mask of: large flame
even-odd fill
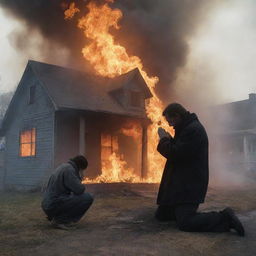
[[[113,36],[109,33],[110,28],[120,29],[118,23],[122,16],[121,10],[117,9],[111,9],[107,3],[99,6],[92,2],[87,5],[89,11],[87,15],[79,19],[78,23],[78,27],[84,31],[86,38],[91,39],[91,42],[82,49],[83,56],[89,61],[99,75],[112,78],[128,72],[136,68],[138,68],[153,96],[146,104],[146,112],[148,117],[152,122],[148,130],[148,164],[149,168],[147,178],[143,180],[143,182],[159,182],[161,177],[164,164],[164,160],[156,150],[158,139],[157,130],[160,122],[162,127],[169,131],[169,127],[162,115],[163,108],[163,104],[157,96],[155,92],[155,87],[159,80],[158,77],[150,77],[145,71],[141,59],[137,56],[129,56],[125,48],[120,45],[115,43]],[[102,174],[100,178],[96,178],[94,181],[99,182],[99,180],[108,182],[123,181],[130,177],[130,180],[136,182],[141,181],[140,177],[133,178],[132,171],[131,169],[125,169],[125,164],[116,153],[113,153],[110,158],[112,165],[111,171],[104,168],[102,168]],[[71,14],[72,17],[78,11],[73,2],[70,6],[70,11],[65,13]],[[106,2],[114,2],[113,0],[109,0]],[[107,174],[112,178],[107,178]]]

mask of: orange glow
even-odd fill
[[[142,134],[142,127],[138,125],[131,122],[130,123],[126,123],[124,127],[119,131],[126,136],[128,136],[132,137],[136,140],[139,140],[137,139],[141,138]]]
[[[68,9],[64,12],[65,18],[66,19],[72,19],[76,13],[80,12],[80,11],[79,9],[75,7],[75,3],[73,2],[72,2],[69,7],[69,9]]]
[[[159,182],[161,177],[165,161],[161,155],[156,150],[157,145],[159,140],[157,132],[159,120],[162,124],[161,126],[173,135],[175,131],[171,131],[166,121],[162,116],[163,106],[162,102],[155,93],[155,87],[159,80],[159,78],[155,76],[151,77],[145,71],[141,59],[137,56],[129,56],[124,47],[114,42],[114,37],[109,33],[110,28],[120,29],[118,23],[122,17],[122,12],[118,9],[111,9],[107,3],[99,6],[91,2],[87,6],[89,13],[78,21],[78,27],[84,31],[84,36],[92,41],[82,49],[82,54],[90,63],[94,68],[97,74],[106,77],[112,78],[128,72],[136,68],[138,68],[153,96],[146,104],[146,112],[148,117],[152,122],[148,130],[148,164],[149,168],[146,180],[139,180],[142,182]],[[125,171],[120,168],[125,168],[122,161],[115,152],[110,155],[109,157],[112,162],[112,166],[116,166],[116,162],[120,161],[120,165],[118,165],[118,169],[121,174]],[[137,131],[133,129],[128,131],[124,128],[122,132],[127,135],[132,132],[132,136],[136,137],[142,131]],[[109,182],[117,181],[117,177],[121,178],[120,175],[114,174],[113,180],[105,179]],[[132,174],[129,170],[125,169],[126,172],[130,175]],[[102,173],[104,173],[104,169],[103,167]],[[113,2],[112,0],[106,2]],[[137,180],[133,182],[138,182]]]
[[[35,156],[35,148],[36,136],[36,132],[35,128],[30,129],[32,130],[26,130],[21,132],[20,137],[20,156],[22,157]]]
[[[127,163],[123,160],[115,153],[115,152],[111,154],[109,158],[110,166],[105,166],[103,163],[102,170],[102,174],[94,179],[90,179],[86,178],[83,182],[84,183],[101,183],[122,182],[141,182],[141,181],[140,177],[134,174],[134,170],[131,168],[127,168]]]

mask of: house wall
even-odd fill
[[[66,161],[79,153],[79,116],[74,112],[67,111],[63,112],[62,111],[60,112],[56,112],[55,127],[55,155],[54,166],[56,167],[60,164],[64,162],[68,162]]]
[[[105,133],[118,136],[119,145],[119,153],[124,155],[129,167],[133,167],[137,174],[141,176],[141,159],[142,155],[141,146],[141,137],[137,141],[133,138],[125,135],[121,133],[121,130],[127,122],[132,122],[141,125],[140,121],[132,118],[126,118],[110,114],[81,112],[77,111],[56,111],[55,134],[55,167],[62,163],[79,154],[80,144],[80,140],[79,136],[80,132],[80,118],[83,117],[85,124],[85,143],[84,141],[85,149],[85,156],[87,159],[89,164],[85,174],[89,178],[94,178],[101,174],[101,134]]]
[[[218,170],[228,170],[246,175],[253,175],[255,178],[256,170],[256,136],[247,134],[240,133],[240,134],[225,135],[219,136],[221,135],[215,137],[214,148],[212,144],[210,148],[211,150],[211,162],[214,167]]]
[[[56,113],[55,131],[55,167],[59,165],[60,163],[68,161],[71,158],[81,153],[79,152],[80,144],[79,132],[80,126],[80,117],[83,117],[85,122],[85,137],[84,135],[85,143],[84,141],[85,149],[85,156],[89,163],[89,165],[86,171],[86,177],[93,177],[97,176],[100,172],[100,137],[99,126],[100,124],[95,114],[91,115],[83,112],[73,111],[61,111]]]
[[[53,145],[54,127],[54,108],[49,98],[40,83],[37,79],[32,70],[28,67],[25,72],[18,88],[16,92],[10,108],[6,122],[5,134],[6,138],[5,171],[6,170],[4,181],[6,187],[12,187],[30,189],[41,186],[45,181],[50,172],[52,171],[53,163],[54,143]],[[19,152],[20,154],[19,138],[21,130],[25,128],[36,128],[36,156],[30,157],[20,157]],[[36,86],[35,95],[35,102],[32,104],[28,104],[29,98],[29,90],[30,86]]]
[[[94,178],[100,174],[101,174],[101,133],[100,131],[103,125],[103,123],[99,115],[95,114],[97,115],[87,115],[85,118],[85,127],[86,132],[85,141],[86,148],[85,150],[89,165],[86,171],[86,176],[90,178]]]
[[[1,151],[0,149],[0,190],[4,189],[3,188],[4,172],[5,174],[4,163],[4,151]]]

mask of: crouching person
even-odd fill
[[[83,156],[79,155],[71,159],[66,163],[61,164],[50,177],[48,183],[46,190],[44,194],[43,200],[41,205],[43,210],[46,214],[48,219],[53,227],[63,229],[70,229],[74,224],[78,222],[90,207],[93,202],[93,197],[89,193],[85,192],[85,187],[82,183],[82,172],[87,168],[88,164],[87,159]]]

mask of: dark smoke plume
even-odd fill
[[[218,0],[204,1],[206,0],[138,0],[134,1],[128,0],[118,0],[110,6],[120,8],[123,12],[124,16],[120,23],[121,29],[117,31],[111,31],[115,36],[117,42],[125,46],[130,55],[136,55],[141,58],[146,70],[150,75],[159,77],[160,81],[157,90],[163,100],[167,100],[166,93],[167,85],[169,89],[176,77],[177,69],[185,65],[187,55],[189,51],[187,41],[193,34],[204,18]],[[45,39],[70,49],[71,53],[70,65],[80,68],[85,65],[86,60],[82,58],[81,49],[86,43],[83,32],[76,27],[77,20],[76,18],[70,21],[65,21],[63,12],[73,0],[69,1],[59,0],[0,0],[0,6],[10,15],[12,15],[26,23],[28,30],[38,29]],[[26,45],[20,34],[12,38],[16,47],[23,51]],[[82,11],[78,16],[86,13],[86,4],[90,1],[76,0],[76,4]],[[95,1],[100,4],[105,1]]]

